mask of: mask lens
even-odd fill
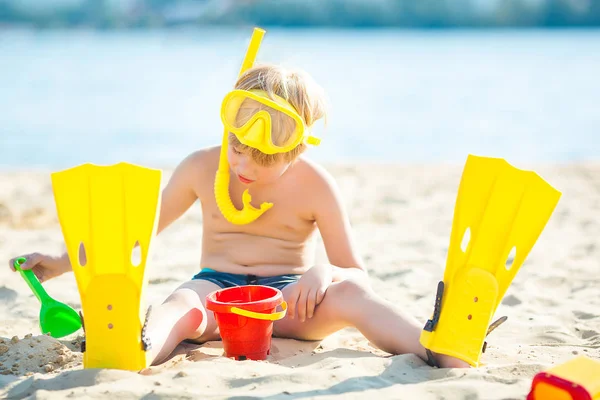
[[[279,147],[285,147],[294,143],[297,139],[299,134],[301,133],[297,123],[293,118],[285,113],[266,105],[254,99],[242,96],[235,96],[230,99],[226,105],[226,122],[232,129],[249,129],[251,126],[246,126],[258,112],[264,111],[259,118],[270,118],[272,127],[271,140],[274,146]]]

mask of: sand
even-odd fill
[[[273,339],[272,355],[265,361],[236,361],[223,357],[221,342],[210,342],[203,345],[181,344],[170,360],[142,374],[127,371],[83,369],[79,347],[82,331],[59,340],[39,334],[38,320],[39,304],[19,275],[10,271],[6,262],[10,257],[32,251],[56,254],[64,250],[53,201],[48,171],[0,171],[0,259],[5,261],[0,270],[0,398],[60,399],[64,398],[175,399],[263,398],[272,399],[310,398],[471,399],[524,399],[529,389],[532,377],[538,372],[581,354],[600,359],[600,162],[563,165],[519,165],[534,168],[564,194],[551,220],[507,293],[495,316],[508,315],[508,321],[490,335],[482,366],[473,370],[433,369],[412,354],[392,356],[373,347],[356,329],[345,329],[319,342]],[[424,321],[430,316],[436,284],[443,274],[455,198],[463,165],[328,165],[342,188],[359,249],[368,264],[373,287],[383,296]],[[180,283],[198,271],[202,215],[197,204],[156,239],[153,258],[148,269],[148,304],[158,304]],[[44,284],[49,294],[79,310],[81,304],[71,272]],[[325,258],[321,247],[318,257]]]

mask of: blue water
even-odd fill
[[[431,32],[339,30],[269,30],[266,34],[258,59],[305,68],[327,91],[332,107],[329,124],[322,133],[323,143],[308,154],[323,161],[462,162],[468,153],[505,157],[514,161],[566,162],[600,158],[600,31],[435,31]],[[219,112],[222,97],[232,87],[252,30],[248,28],[236,30],[211,29],[203,30],[112,32],[68,31],[0,31],[0,167],[28,167],[63,168],[87,161],[103,164],[124,160],[154,166],[172,165],[196,148],[219,143],[222,133]]]

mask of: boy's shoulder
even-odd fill
[[[302,177],[302,181],[310,186],[312,190],[319,192],[324,191],[328,192],[335,190],[336,184],[335,179],[328,169],[321,164],[313,160],[300,156],[296,162],[298,172]]]
[[[185,184],[193,187],[196,192],[203,186],[213,180],[218,166],[220,146],[214,146],[196,150],[188,154],[179,164],[173,173],[172,179],[178,182],[188,182]]]
[[[178,169],[183,170],[187,174],[207,176],[214,175],[218,166],[220,150],[220,146],[214,146],[212,147],[208,147],[196,150],[187,155],[180,163]]]
[[[221,146],[212,146],[199,149],[194,151],[187,156],[185,160],[194,165],[201,166],[205,168],[211,165],[211,164],[218,163],[220,152]]]
[[[333,175],[325,166],[317,162],[301,157],[298,161],[298,166],[301,171],[302,176],[299,177],[303,183],[302,200],[311,210],[313,218],[318,219],[322,221],[324,217],[331,218],[335,218],[340,215],[338,211],[344,202],[342,198],[343,196]]]

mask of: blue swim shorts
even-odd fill
[[[289,284],[297,282],[302,275],[298,274],[291,274],[268,277],[260,277],[255,275],[235,274],[219,272],[209,268],[202,268],[202,270],[191,279],[194,280],[205,280],[216,284],[221,288],[228,288],[237,286],[254,285],[260,285],[272,287],[281,290]]]

